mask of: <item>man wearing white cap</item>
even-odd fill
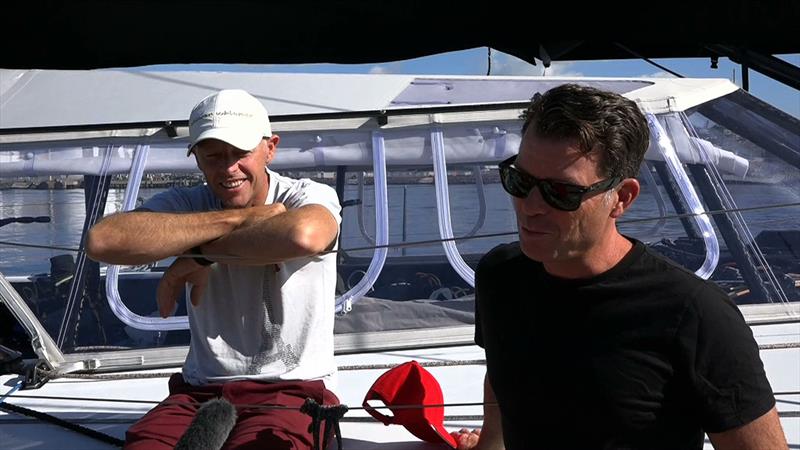
[[[189,156],[193,153],[207,185],[172,189],[151,198],[138,210],[107,216],[90,230],[86,250],[93,259],[115,264],[136,265],[181,255],[163,275],[156,298],[162,318],[171,315],[186,282],[192,283],[191,306],[187,305],[192,340],[183,371],[170,379],[170,396],[127,431],[126,449],[172,449],[189,425],[201,403],[220,396],[235,404],[299,406],[309,397],[324,405],[339,402],[330,390],[336,370],[333,353],[334,292],[337,275],[335,253],[319,254],[335,248],[341,217],[337,195],[331,187],[305,179],[293,180],[268,169],[281,139],[272,133],[267,112],[259,101],[243,90],[224,90],[204,98],[191,112]],[[309,430],[310,418],[297,410],[237,409],[238,419],[224,448],[310,448],[314,441]]]

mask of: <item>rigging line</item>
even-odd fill
[[[65,314],[61,322],[56,340],[57,347],[63,348],[67,342],[68,328],[72,321],[76,303],[78,303],[78,316],[75,322],[72,346],[74,346],[80,323],[82,311],[86,297],[89,293],[85,284],[89,276],[85,269],[87,265],[87,256],[85,252],[85,243],[87,236],[82,235],[79,244],[79,251],[75,262],[74,277],[69,287],[69,292],[65,306]],[[111,164],[114,147],[111,143],[105,148],[100,169],[100,174],[89,186],[90,191],[85,194],[87,214],[84,223],[84,227],[95,224],[102,214],[100,202],[107,194],[106,180],[110,183],[112,176],[108,171]],[[86,194],[93,194],[90,199]],[[105,201],[101,207],[105,209]]]
[[[507,236],[519,234],[517,231],[502,232],[460,237],[445,238],[399,243],[388,244],[380,246],[372,246],[333,250],[319,253],[323,255],[340,251],[347,252],[351,252],[372,250],[378,248],[396,248],[424,246],[436,244],[446,241],[464,241],[475,239]],[[656,221],[664,219],[676,219],[689,218],[699,216],[725,214],[733,212],[744,212],[760,210],[775,209],[800,206],[800,202],[793,203],[748,207],[706,211],[695,213],[676,214],[671,216],[659,217],[650,217],[638,219],[619,220],[616,224],[630,224]]]
[[[491,233],[469,236],[460,236],[444,239],[440,238],[427,240],[387,244],[379,246],[358,247],[326,251],[318,254],[320,256],[332,253],[343,252],[370,251],[379,248],[406,248],[439,244],[446,241],[460,241],[517,235],[518,231]],[[681,219],[699,216],[725,214],[735,212],[747,212],[796,207],[800,206],[800,202],[726,209],[706,211],[698,213],[687,213],[661,217],[649,217],[637,219],[631,219],[616,221],[619,225],[650,222],[665,219]],[[81,250],[75,248],[30,244],[6,241],[0,241],[0,245],[59,250],[77,252]],[[244,258],[225,255],[197,254],[188,254],[176,255],[178,257],[203,257],[221,260],[229,260],[233,261]]]
[[[445,423],[446,422],[467,421],[475,421],[484,419],[484,415],[480,414],[481,415],[445,415],[443,419]],[[368,423],[381,422],[376,419],[370,416],[365,416],[351,417],[345,416],[340,419],[340,422],[345,423]]]
[[[18,398],[96,402],[152,404],[195,407],[198,403],[164,401],[154,401],[119,399],[107,399],[83,397],[32,396],[22,395],[13,395],[8,398]],[[370,409],[382,409],[393,410],[439,408],[453,407],[498,406],[497,402],[466,402],[464,403],[420,404],[411,404],[384,406],[377,405],[368,407]],[[6,403],[0,403],[0,409],[3,409],[39,418],[48,422],[63,426],[79,432],[84,432],[83,427],[68,422],[51,415]],[[301,408],[280,405],[250,404],[232,404],[235,408],[255,410],[301,410]],[[800,417],[800,411],[784,411],[778,413],[782,417]],[[368,410],[366,407],[348,407],[348,410]],[[99,433],[98,439],[105,440],[106,435]],[[451,416],[455,418],[464,418],[461,416]],[[321,405],[325,406],[340,406],[338,405]]]
[[[486,365],[486,359],[473,359],[471,360],[460,360],[438,361],[433,361],[419,362],[419,365],[423,367],[438,367],[459,366],[482,365]],[[342,371],[355,370],[382,369],[390,369],[396,367],[397,363],[393,364],[389,363],[390,364],[375,364],[353,365],[338,366],[338,370]]]
[[[50,250],[59,250],[73,252],[78,252],[81,251],[77,248],[65,247],[49,245],[28,244],[24,243],[13,242],[5,241],[0,241],[0,245],[4,245],[8,246],[28,248],[34,248]]]
[[[121,418],[97,418],[92,417],[86,418],[71,419],[71,422],[77,424],[100,425],[131,425],[138,421],[141,417]],[[379,421],[370,416],[349,417],[345,416],[338,420],[341,423],[374,423]],[[469,420],[482,420],[484,415],[444,415],[444,421],[449,422]],[[38,420],[31,418],[10,419],[6,418],[1,418],[0,424],[5,425],[15,424],[16,425],[25,425],[38,422]]]
[[[643,60],[648,63],[669,73],[677,77],[681,78],[685,78],[683,75],[668,68],[650,59],[645,57],[637,52],[636,52],[621,44],[616,42],[613,44],[634,56]]]
[[[73,419],[71,423],[78,424],[88,424],[95,425],[118,424],[129,425],[137,422],[139,418],[120,419],[96,418],[88,418],[84,419]],[[470,420],[483,420],[485,415],[480,414],[476,415],[445,415],[443,419],[446,422],[452,422]],[[346,416],[339,419],[339,422],[350,423],[373,423],[378,420],[370,416],[348,417]],[[30,419],[1,419],[0,423],[7,424],[26,424],[35,421]],[[800,417],[800,412],[794,411],[778,411],[779,417],[793,418],[794,417]]]
[[[33,417],[42,421],[56,425],[115,446],[122,447],[124,444],[124,440],[100,432],[90,428],[79,425],[57,417],[53,415],[41,412],[4,402],[0,404],[0,409],[10,412]]]
[[[50,371],[38,370],[41,375],[50,379],[77,379],[100,380],[140,379],[163,378],[167,378],[178,372],[158,372],[136,373],[112,374],[78,373],[65,373],[61,374]],[[418,363],[423,367],[436,367],[467,366],[475,365],[486,366],[486,359],[468,360],[431,361]],[[363,370],[384,370],[394,368],[398,364],[388,364],[381,364],[345,365],[336,368],[340,371]]]
[[[800,342],[790,342],[788,343],[765,344],[761,344],[758,346],[759,350],[776,350],[785,349],[800,348]]]
[[[766,284],[770,284],[774,292],[767,295],[771,298],[773,293],[777,295],[781,301],[787,302],[788,298],[781,283],[766,258],[745,222],[741,214],[735,213],[728,218],[735,229],[743,234],[744,245],[750,248],[750,254],[756,261],[756,265],[762,267],[767,280]],[[700,154],[705,164],[705,171],[709,177],[716,180],[712,189],[716,189],[723,208],[729,208],[736,205],[734,197],[731,193],[728,186],[724,181],[716,165],[712,163],[711,159],[705,151],[701,151]],[[697,131],[685,112],[679,112],[680,119],[692,137],[699,138]],[[763,278],[759,274],[758,278],[763,282]],[[696,140],[694,145],[698,146]],[[766,290],[767,286],[763,286]]]
[[[114,425],[118,424],[125,425],[129,425],[137,422],[139,418],[116,419],[114,418],[87,418],[83,419],[72,419],[71,423],[80,424],[103,425],[109,424]],[[479,414],[475,415],[444,415],[443,422],[470,421],[484,420],[484,415]],[[374,423],[379,421],[371,416],[346,417],[339,419],[339,423]],[[36,421],[29,419],[1,419],[0,423],[5,424],[26,424]],[[789,418],[800,417],[800,411],[778,411],[779,417]]]
[[[158,404],[180,406],[197,406],[197,403],[173,401],[144,400],[109,398],[84,397],[50,396],[16,395],[17,394],[6,397],[11,398],[46,400],[71,401],[96,402],[138,404]],[[497,406],[496,402],[465,402],[461,403],[414,404],[390,405],[392,406],[381,405],[371,406],[368,408],[361,406],[348,407],[349,410],[384,409],[419,409],[453,407],[490,406]],[[295,410],[299,411],[301,407],[294,407],[281,405],[267,404],[238,404],[232,404],[237,408],[260,409],[287,410]]]

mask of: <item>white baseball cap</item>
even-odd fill
[[[238,89],[222,90],[203,99],[191,111],[189,122],[190,140],[188,156],[199,142],[206,139],[217,139],[225,142],[241,150],[250,151],[256,148],[263,137],[271,137],[272,133],[267,111],[260,101],[245,91]]]

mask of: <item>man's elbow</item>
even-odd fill
[[[329,249],[333,239],[329,235],[329,233],[311,226],[300,226],[295,229],[293,235],[293,241],[299,253],[309,256],[321,253]]]
[[[94,261],[105,262],[107,261],[110,254],[112,253],[108,238],[104,234],[104,233],[93,228],[87,232],[86,246],[85,248],[87,256]]]

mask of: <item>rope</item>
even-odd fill
[[[136,379],[167,378],[178,372],[160,372],[117,374],[87,374],[67,373],[61,374],[54,371],[47,372],[41,371],[42,375],[50,379],[56,379],[60,378],[71,379],[119,380],[122,379]],[[486,365],[486,359],[473,359],[467,360],[433,361],[419,363],[423,367],[443,367],[454,366],[477,365]],[[382,364],[346,365],[337,367],[339,371],[390,369],[396,366],[396,364],[388,363]]]
[[[332,253],[342,252],[346,253],[350,252],[367,251],[384,248],[390,249],[397,248],[407,248],[428,246],[450,241],[458,242],[479,239],[518,235],[518,231],[509,231],[468,236],[444,238],[381,245],[332,250],[319,253],[320,256]],[[652,217],[636,219],[619,220],[617,224],[629,224],[650,222],[668,219],[680,219],[701,216],[710,216],[735,212],[745,212],[796,207],[800,206],[800,202],[771,205],[714,210],[697,213],[687,213],[661,217]],[[6,241],[0,241],[0,245],[78,252],[77,248],[62,247],[58,246],[30,244]],[[229,260],[234,261],[242,258],[225,255],[211,255],[183,254],[176,257],[197,257],[202,256],[221,261]]]
[[[783,349],[800,348],[800,342],[791,342],[789,343],[767,344],[762,344],[758,346],[759,350],[768,350]]]
[[[146,404],[159,404],[179,406],[197,406],[193,403],[170,401],[124,399],[84,397],[17,395],[8,395],[8,398],[17,398],[45,400],[66,401],[100,402],[115,403]],[[489,405],[493,406],[497,403],[471,402],[465,403],[420,404],[407,404],[387,406],[374,406],[369,409],[417,409],[432,408],[478,406]],[[280,405],[264,404],[233,404],[238,408],[250,409],[281,410],[287,410],[300,411],[301,408]],[[359,406],[360,407],[348,407],[349,410],[366,410],[367,408]]]
[[[339,422],[348,410],[347,405],[321,405],[311,398],[307,398],[299,411],[312,417],[312,422],[309,426],[309,432],[312,433],[314,441],[314,450],[325,450],[328,446],[328,440],[331,434],[332,428],[335,433],[337,441],[338,449],[342,450],[342,439]],[[320,447],[320,425],[324,421],[324,433],[322,447]]]
[[[111,436],[83,426],[72,423],[49,414],[44,413],[30,409],[3,402],[0,405],[0,409],[10,412],[19,414],[35,418],[44,422],[53,424],[114,446],[121,447],[124,445],[124,440]]]
[[[460,360],[436,361],[420,362],[419,365],[423,367],[440,367],[457,366],[480,365],[486,365],[486,359],[471,359],[469,360]],[[388,364],[376,364],[354,365],[339,366],[338,370],[344,371],[355,370],[384,369],[390,369],[396,367],[397,363],[390,363]]]

